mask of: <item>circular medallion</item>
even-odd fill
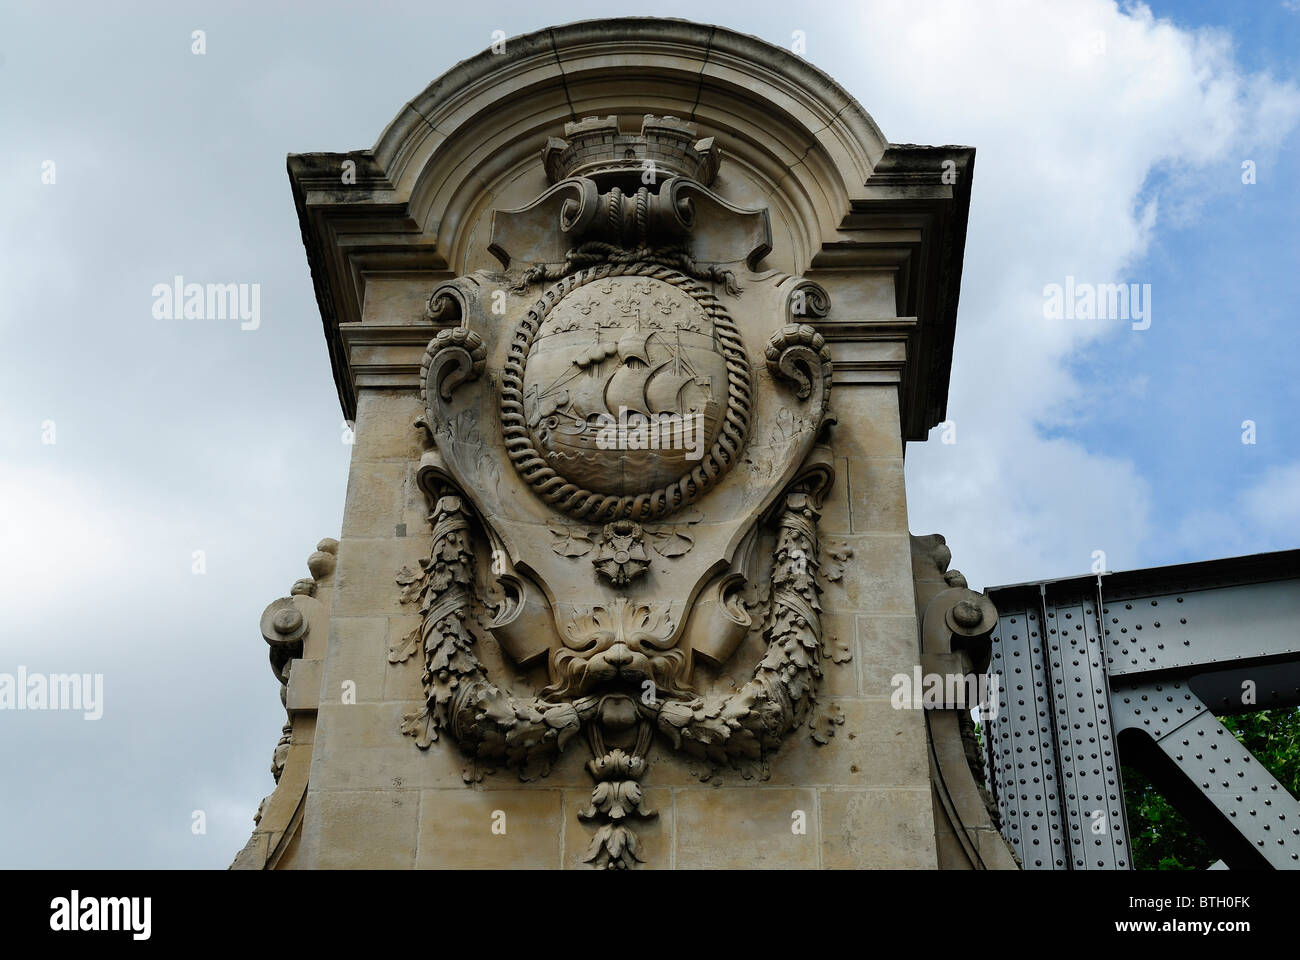
[[[701,497],[730,469],[743,446],[749,425],[750,372],[737,330],[721,304],[702,284],[676,270],[652,264],[603,265],[578,271],[548,289],[519,322],[502,376],[502,419],[507,451],[522,476],[544,500],[571,514],[585,519],[657,518]]]

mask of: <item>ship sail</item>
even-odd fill
[[[710,384],[702,382],[681,343],[681,331],[679,326],[676,330],[675,344],[666,344],[669,359],[649,374],[646,392],[648,407],[655,412],[674,413],[688,413],[683,392],[687,386],[693,383],[704,387],[711,398]]]
[[[660,368],[652,368],[635,360],[621,365],[610,378],[605,388],[604,399],[607,409],[616,417],[622,409],[647,416],[651,415],[646,400],[646,382],[653,373]]]
[[[648,408],[655,413],[686,413],[681,404],[681,390],[695,379],[692,373],[680,370],[676,371],[670,368],[677,365],[670,360],[651,373],[645,392]]]
[[[639,361],[649,367],[651,360],[648,351],[648,339],[656,334],[654,330],[645,333],[641,332],[638,325],[623,336],[618,342],[618,356],[625,361],[630,359]]]
[[[592,417],[604,415],[609,412],[605,402],[605,379],[599,375],[599,367],[595,367],[589,372],[585,373],[569,384],[569,393],[571,400],[565,412],[584,424]]]

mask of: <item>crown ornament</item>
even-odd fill
[[[716,176],[720,161],[720,152],[713,137],[698,139],[696,125],[672,116],[659,117],[647,114],[643,118],[640,134],[620,133],[617,116],[591,117],[564,124],[565,138],[550,137],[543,150],[545,172],[552,185],[572,177],[585,177],[595,181],[603,191],[612,186],[635,190],[647,170],[653,169],[655,183],[674,177],[684,177],[709,187]]]

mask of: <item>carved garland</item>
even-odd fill
[[[822,498],[832,479],[829,468],[813,464],[787,489],[781,502],[765,631],[768,647],[751,680],[731,696],[686,699],[669,687],[679,698],[638,705],[621,693],[561,700],[553,687],[541,697],[514,697],[491,682],[474,652],[476,626],[473,615],[474,559],[470,510],[454,487],[446,484],[434,500],[431,553],[418,574],[405,568],[398,575],[403,602],[420,602],[422,624],[390,649],[389,662],[402,663],[423,649],[426,704],[404,719],[401,729],[424,749],[447,728],[466,754],[488,763],[502,762],[526,780],[545,774],[566,743],[585,726],[594,756],[588,767],[596,784],[582,819],[602,820],[584,860],[603,868],[626,868],[641,860],[628,819],[654,817],[644,806],[639,781],[645,770],[652,730],[658,728],[686,753],[714,766],[758,767],[761,774],[783,736],[806,720],[815,699],[823,643],[817,574],[821,555],[817,528]],[[805,325],[788,325],[773,335],[765,360],[774,378],[793,382],[801,398],[811,396],[814,375],[820,389],[811,410],[819,427],[826,421],[832,372],[829,351],[820,335]],[[523,362],[532,338],[551,305],[582,282],[631,271],[686,286],[690,278],[668,279],[673,271],[645,264],[635,267],[597,267],[548,289],[516,332],[511,354],[509,411],[518,446],[528,444],[520,402]],[[457,381],[476,378],[483,371],[483,346],[476,334],[462,329],[440,331],[427,351],[424,374],[437,364],[445,397]],[[729,444],[716,444],[711,456],[736,457],[749,426],[749,366],[740,352],[740,363],[727,362],[738,411],[728,410]],[[589,497],[578,506],[597,516],[617,508],[646,511],[670,502],[661,490],[657,499]],[[547,500],[569,507],[584,494],[556,477],[524,473],[525,454],[511,456],[529,481],[545,485]],[[632,754],[605,746],[602,729],[625,729],[632,723],[638,728]],[[712,471],[667,489],[695,499],[723,473],[715,461]],[[718,305],[714,323],[739,351],[736,330]],[[451,376],[441,375],[448,360],[456,366]],[[480,768],[465,779],[481,777]]]
[[[817,526],[825,477],[804,482],[785,495],[772,571],[770,606],[764,636],[769,645],[750,682],[727,697],[698,698],[692,701],[667,701],[653,709],[653,720],[676,748],[716,766],[733,764],[765,776],[768,753],[778,747],[783,736],[806,720],[814,701],[817,681],[822,675],[820,660],[823,641],[817,572],[820,560]]]
[[[820,501],[830,476],[823,472],[802,478],[784,497],[772,571],[765,654],[748,684],[729,696],[638,703],[641,727],[633,754],[606,750],[599,728],[624,696],[587,696],[572,701],[512,696],[491,682],[475,653],[471,593],[475,579],[470,516],[463,500],[447,486],[434,504],[432,549],[419,574],[404,568],[396,580],[403,587],[402,602],[420,602],[422,624],[390,649],[388,661],[401,664],[423,648],[425,706],[405,717],[400,729],[425,750],[447,729],[466,754],[487,764],[504,763],[526,781],[545,775],[570,739],[586,726],[595,759],[587,766],[597,783],[583,819],[605,818],[585,859],[605,868],[627,868],[640,859],[634,834],[624,821],[626,816],[652,817],[642,806],[638,781],[645,769],[652,728],[665,733],[677,749],[706,762],[711,768],[726,765],[764,772],[769,753],[780,745],[783,736],[806,720],[815,698],[823,639],[818,585]],[[465,779],[478,779],[484,771],[477,770]]]
[[[403,603],[419,602],[422,616],[421,626],[391,647],[388,658],[392,663],[403,663],[421,647],[424,653],[423,683],[427,701],[421,710],[405,717],[401,729],[425,749],[448,729],[466,753],[487,763],[500,762],[517,769],[523,781],[548,773],[551,761],[581,727],[583,717],[574,703],[512,697],[490,682],[474,651],[471,593],[475,578],[468,509],[462,499],[447,486],[434,505],[432,549],[419,574],[405,568],[398,574]],[[596,705],[583,704],[588,716]]]
[[[576,517],[590,520],[657,519],[699,499],[734,465],[747,439],[751,416],[751,382],[749,366],[739,331],[717,298],[696,280],[666,266],[644,263],[609,263],[581,270],[550,286],[524,315],[515,330],[502,375],[501,414],[506,449],[519,474],[545,502]],[[569,482],[545,461],[535,447],[527,429],[523,401],[524,370],[531,345],[546,316],[563,297],[586,284],[612,276],[645,276],[676,286],[696,300],[712,320],[726,360],[728,375],[728,401],[721,433],[699,463],[677,481],[646,494],[616,496],[596,493]]]

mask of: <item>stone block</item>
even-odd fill
[[[319,869],[409,869],[415,866],[418,821],[419,793],[412,791],[384,790],[312,790],[304,820],[304,828],[312,824],[314,858],[305,862]]]
[[[414,739],[399,732],[403,717],[418,710],[421,702],[348,703],[324,703],[319,712],[311,775],[312,788],[334,789],[357,788],[368,786],[396,789],[464,787],[464,772],[469,761],[449,740],[441,739],[425,750],[419,750]]]
[[[858,664],[861,694],[866,697],[889,697],[893,694],[892,678],[899,673],[910,676],[919,659],[919,640],[915,616],[906,615],[863,615],[857,615],[857,644],[854,656]]]
[[[833,733],[822,746],[813,743],[806,725],[789,734],[771,762],[769,783],[776,785],[798,785],[907,786],[929,784],[928,759],[922,713],[915,710],[895,710],[887,700],[822,700],[815,710],[838,712],[844,723],[829,726]]]
[[[326,662],[325,679],[320,696],[323,701],[331,703],[343,703],[344,683],[350,682],[356,703],[386,699],[384,684],[388,644],[388,619],[381,617],[336,617],[331,620],[329,655]]]
[[[285,704],[290,715],[305,711],[309,712],[317,710],[321,695],[321,680],[323,661],[299,659],[292,662]]]
[[[417,391],[398,391],[375,389],[359,390],[352,455],[354,459],[371,460],[393,459],[405,462],[418,461],[423,449],[421,431],[414,426],[414,421],[424,413]]]
[[[819,864],[819,842],[815,791],[810,789],[782,789],[759,786],[730,788],[701,786],[675,790],[675,866],[679,869],[815,869]],[[801,821],[806,833],[795,833]]]
[[[836,452],[851,459],[869,457],[901,458],[903,454],[897,390],[892,384],[837,386],[832,398],[832,410],[837,419],[832,438]]]
[[[563,830],[575,828],[562,817],[562,795],[560,790],[487,790],[462,788],[422,791],[421,799],[417,864],[418,868],[493,869],[558,869],[561,865]]]
[[[395,579],[403,567],[418,571],[420,558],[428,554],[429,544],[415,538],[393,539],[346,539],[340,540],[338,565],[336,571],[333,617],[375,616],[403,616],[411,613],[415,608],[400,603],[400,588]]]
[[[846,537],[825,539],[822,544],[824,570],[829,551],[848,548],[853,554],[842,562],[843,573],[839,581],[827,584],[821,601],[826,610],[866,612],[886,614],[914,614],[915,606],[911,561],[910,537],[904,535],[855,535]]]
[[[927,785],[914,789],[881,789],[869,790],[824,789],[820,792],[823,866],[828,869],[936,869],[936,860],[931,790]]]
[[[904,463],[901,458],[887,458],[881,457],[849,461],[845,479],[851,519],[851,532],[859,534],[885,534],[908,535],[908,529]]]
[[[343,538],[384,538],[396,536],[397,525],[405,522],[405,491],[409,465],[399,461],[379,461],[354,458],[351,464],[342,528]]]

